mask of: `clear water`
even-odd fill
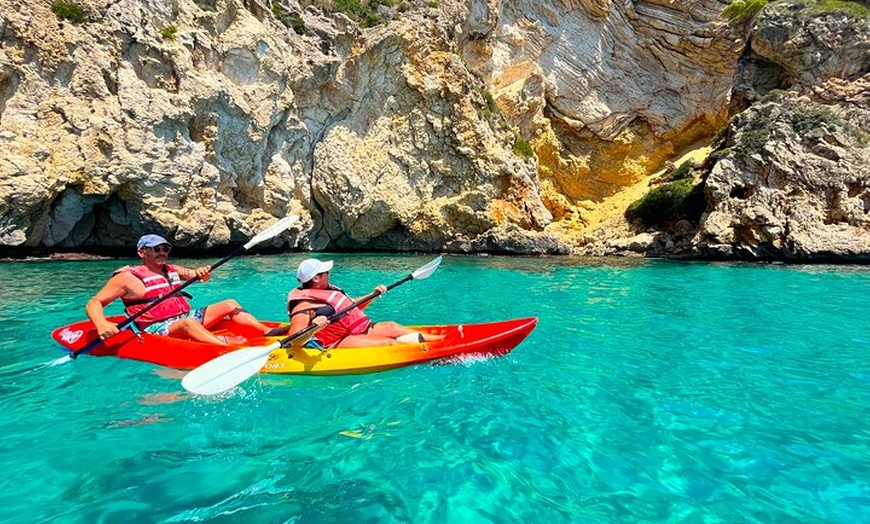
[[[180,384],[180,373],[142,363],[93,356],[51,366],[60,353],[49,336],[52,328],[83,318],[83,304],[119,262],[0,263],[0,522],[233,522],[352,523],[757,522],[844,523],[870,522],[870,324],[865,303],[870,293],[870,268],[736,265],[650,261],[585,261],[554,258],[447,257],[433,277],[401,285],[368,309],[372,317],[409,323],[466,323],[535,315],[540,325],[521,346],[503,358],[444,366],[419,366],[370,375],[334,377],[259,377],[218,399],[188,398]],[[284,319],[283,301],[301,255],[235,259],[220,269],[209,284],[192,286],[196,305],[232,296],[261,318]],[[340,255],[332,279],[359,296],[406,275],[432,258],[423,256]]]

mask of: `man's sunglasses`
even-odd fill
[[[152,247],[148,247],[145,249],[149,249],[153,252],[169,253],[171,250],[171,246],[165,245],[157,245],[159,246]]]

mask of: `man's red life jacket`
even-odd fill
[[[142,299],[123,300],[128,316],[134,315],[173,290],[181,286],[181,280],[175,268],[167,263],[163,267],[163,274],[153,272],[143,265],[137,266],[126,266],[115,271],[115,274],[126,271],[131,273],[145,284],[145,293]],[[136,319],[135,324],[140,329],[144,329],[154,323],[181,315],[190,311],[191,307],[185,297],[179,294],[169,298]]]

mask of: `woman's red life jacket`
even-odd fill
[[[128,316],[134,315],[152,303],[173,290],[181,286],[181,280],[175,268],[166,263],[163,267],[163,274],[153,272],[143,265],[137,266],[126,266],[115,271],[115,274],[126,271],[131,273],[145,284],[145,293],[142,299],[123,300]],[[181,315],[190,311],[191,307],[183,295],[174,295],[148,311],[136,319],[135,324],[140,329],[144,329],[154,323]]]
[[[330,347],[350,335],[365,334],[371,325],[371,320],[358,308],[353,308],[348,314],[338,321],[329,324],[316,333],[316,338],[324,347]],[[339,288],[330,285],[328,289],[312,289],[295,288],[288,294],[288,316],[292,316],[292,310],[298,301],[307,301],[331,305],[337,312],[351,305],[354,301]]]

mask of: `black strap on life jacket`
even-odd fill
[[[123,301],[125,306],[132,306],[151,303],[161,299],[162,296],[158,297],[146,298],[141,299],[127,300]],[[193,298],[189,293],[185,292],[177,293],[189,300]]]
[[[322,305],[322,306],[307,308],[292,313],[291,317],[301,314],[307,314],[313,312],[315,316],[324,316],[328,317],[334,315],[335,311],[334,307],[328,304]]]

